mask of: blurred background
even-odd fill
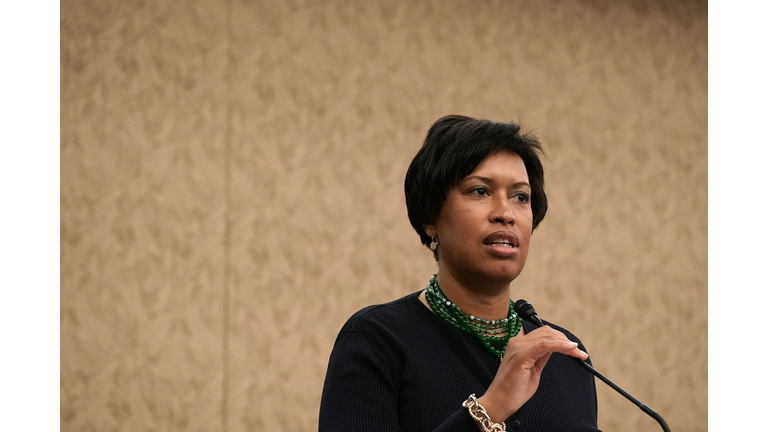
[[[511,297],[529,299],[543,317],[576,333],[588,348],[596,368],[664,416],[673,431],[707,431],[707,1],[398,1],[394,0],[280,1],[169,1],[61,0],[61,431],[316,431],[320,396],[329,353],[340,327],[356,310],[422,289],[437,266],[407,221],[402,180],[431,123],[449,113],[520,123],[539,137],[548,152],[544,162],[550,211],[534,235],[526,269],[512,285]],[[599,425],[605,431],[648,431],[659,426],[628,401],[598,381]]]

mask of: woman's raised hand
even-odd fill
[[[519,409],[535,392],[538,387],[541,373],[552,353],[557,352],[583,360],[588,357],[587,353],[580,350],[577,343],[571,341],[562,333],[546,325],[523,335],[519,335],[510,339],[507,345],[506,351],[495,377],[488,389],[478,400],[494,422],[502,422]]]

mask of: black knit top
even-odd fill
[[[500,363],[499,359],[486,351],[475,338],[438,318],[419,300],[417,292],[392,302],[368,307],[354,314],[341,329],[331,354],[321,400],[319,423],[319,432],[358,431],[425,432],[430,431],[478,432],[478,428],[462,404],[471,393],[481,397],[492,381]],[[594,379],[588,372],[562,354],[554,353],[544,368],[537,391],[507,422],[507,430],[544,432],[570,431],[597,432],[597,401]],[[548,324],[579,344],[579,348],[586,351],[579,340],[569,332],[554,325]],[[523,322],[525,332],[534,331],[534,326]]]

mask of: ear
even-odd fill
[[[433,224],[423,224],[422,227],[429,237],[432,238],[437,236],[437,230],[435,225]]]

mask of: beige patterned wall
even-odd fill
[[[531,300],[543,316],[572,330],[585,342],[598,369],[661,413],[676,432],[707,430],[707,6],[705,1],[353,1],[167,1],[63,0],[61,10],[61,430],[65,431],[315,431],[321,388],[331,344],[344,321],[359,308],[422,289],[436,265],[407,222],[402,186],[405,171],[431,123],[443,114],[458,113],[499,120],[515,120],[536,131],[549,153],[545,163],[551,211],[536,232],[526,271],[513,285],[512,297]],[[627,401],[598,382],[600,426],[605,431],[648,431],[659,426]]]

